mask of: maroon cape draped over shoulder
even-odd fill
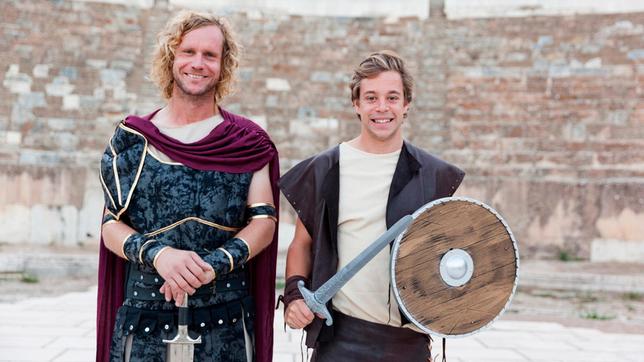
[[[150,121],[157,111],[143,117],[129,116],[124,120],[124,124],[142,133],[150,144],[172,159],[194,169],[235,173],[242,173],[258,171],[268,163],[274,202],[279,216],[279,192],[277,185],[279,174],[278,152],[267,133],[252,121],[219,108],[223,121],[207,136],[196,143],[184,144],[162,134]],[[255,339],[256,358],[258,362],[268,362],[272,360],[276,260],[278,231],[276,227],[272,242],[266,249],[249,261],[251,277],[251,290],[256,302]],[[109,361],[109,351],[117,310],[123,304],[124,292],[125,261],[106,249],[101,237],[99,257],[97,306],[97,340],[96,361]]]

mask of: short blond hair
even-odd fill
[[[349,86],[351,91],[351,98],[352,102],[358,100],[360,96],[360,84],[363,79],[374,77],[383,72],[388,71],[395,71],[399,73],[401,77],[403,85],[403,95],[406,103],[410,103],[412,100],[414,84],[413,78],[408,71],[404,60],[396,52],[389,50],[383,50],[372,53],[360,63],[358,67],[355,69]]]
[[[172,95],[174,84],[172,69],[175,58],[175,52],[182,40],[184,35],[193,30],[212,25],[217,26],[222,32],[224,39],[221,69],[221,73],[215,88],[214,102],[216,103],[228,94],[232,93],[235,80],[235,72],[239,65],[240,48],[228,23],[222,18],[206,13],[184,10],[171,19],[159,33],[157,37],[157,45],[154,53],[150,75],[151,79],[159,88],[164,98],[169,99]]]

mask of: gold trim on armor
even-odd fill
[[[222,247],[217,248],[217,249],[222,251],[222,252],[226,254],[226,255],[229,259],[230,265],[229,273],[233,271],[234,267],[234,261],[232,256],[227,250]]]
[[[236,236],[236,238],[240,239],[245,245],[246,246],[248,251],[248,255],[246,259],[246,262],[249,258],[250,260],[251,252],[251,248],[249,243],[244,239],[240,237]]]
[[[171,162],[163,160],[155,153],[156,152],[163,153],[158,150],[155,149],[154,152],[152,148],[151,146],[149,149],[148,147],[147,154],[149,155],[157,161],[164,164],[175,166],[182,166],[186,167],[185,165],[179,162]]]
[[[143,138],[144,142],[144,149],[142,153],[141,160],[133,183],[128,194],[125,204],[121,210],[120,210],[116,216],[117,219],[121,217],[119,216],[126,211],[128,207],[135,189],[137,185],[141,174],[145,159],[145,156],[147,152],[148,146],[148,142],[146,138],[140,133],[126,126],[121,122],[118,127],[126,131],[137,135]],[[117,178],[117,186],[121,183]]]
[[[122,199],[122,193],[120,185],[120,178],[119,176],[116,162],[118,154],[116,152],[112,144],[112,142],[114,135],[113,135],[109,142],[110,150],[111,150],[113,159],[112,160],[112,166],[115,179],[115,182],[117,191],[117,195],[118,201],[120,206],[123,206]]]
[[[146,246],[147,245],[152,242],[157,241],[153,239],[149,239],[151,240],[148,240],[140,247],[138,255],[138,259],[140,263],[140,264],[144,264],[143,259],[143,253]]]
[[[161,228],[155,231],[144,234],[147,236],[154,236],[160,234],[164,232],[172,229],[188,221],[195,221],[205,225],[213,227],[224,231],[235,232],[240,230],[242,228],[231,227],[222,225],[196,217],[192,216],[178,221],[174,223],[167,226]]]
[[[269,206],[275,208],[275,205],[271,203],[261,202],[263,203],[255,203],[247,205],[247,208],[251,208],[265,206]]]
[[[102,186],[107,194],[111,202],[114,209],[116,209],[116,205],[111,193],[107,187],[103,178],[102,173],[103,172],[99,172],[99,176]],[[108,211],[109,213],[109,210]]]
[[[137,233],[135,232],[131,232],[133,233],[128,234],[123,240],[121,247],[121,251],[124,258],[129,261],[129,260],[124,250],[125,244],[131,236],[132,236]]]
[[[249,219],[270,219],[274,221],[275,222],[277,222],[277,218],[274,216],[272,215],[262,214],[260,215],[255,215],[250,217]]]
[[[158,258],[162,253],[170,248],[170,246],[166,246],[162,248],[156,253],[156,254],[153,259],[153,265],[156,270],[157,268],[156,263]]]
[[[117,223],[121,221],[119,220],[112,219],[110,220],[109,220],[102,224],[102,226],[109,225],[107,224]]]

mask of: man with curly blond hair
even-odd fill
[[[276,183],[279,171],[277,152],[268,135],[252,121],[222,109],[219,102],[231,91],[239,56],[239,47],[226,20],[204,13],[185,11],[172,18],[159,34],[151,75],[167,102],[163,107],[143,116],[130,115],[119,123],[102,157],[100,177],[105,197],[105,205],[100,244],[97,331],[97,361],[166,361],[166,346],[163,341],[171,339],[177,334],[177,309],[187,297],[189,334],[201,336],[201,343],[195,345],[194,361],[270,361],[272,357],[272,330],[275,277],[278,193]]]

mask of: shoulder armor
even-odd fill
[[[129,204],[133,193],[140,176],[147,150],[147,140],[142,134],[128,127],[121,122],[117,127],[101,159],[100,177],[104,193],[106,207],[111,214],[118,220]]]

